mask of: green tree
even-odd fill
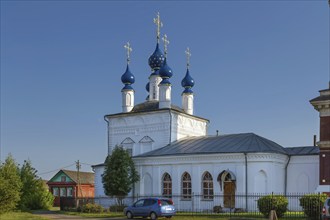
[[[0,164],[0,213],[8,212],[14,210],[20,200],[20,197],[22,185],[19,173],[19,168],[13,157],[9,154],[8,156],[5,161],[5,162]]]
[[[134,162],[129,154],[127,150],[126,150],[121,146],[116,146],[111,155],[108,155],[105,162],[105,168],[104,172],[102,176],[102,181],[104,188],[105,194],[109,196],[116,196],[119,205],[122,205],[122,201],[125,196],[131,191],[133,184],[139,181],[139,175],[135,168]]]
[[[29,209],[33,210],[38,209],[49,209],[53,204],[54,197],[48,190],[45,186],[42,179],[37,176],[37,171],[31,166],[31,161],[27,160],[29,161],[24,161],[24,163],[20,170],[20,175],[22,183],[22,190],[21,199],[19,203],[19,208],[23,210]]]

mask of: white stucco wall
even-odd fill
[[[253,193],[284,193],[285,171],[285,166],[288,159],[288,156],[280,154],[264,153],[254,153],[248,155],[248,159],[249,163],[248,168],[248,192]],[[264,180],[259,183],[260,180]]]
[[[216,205],[223,205],[223,183],[221,189],[220,184],[217,180],[219,174],[223,171],[230,171],[236,176],[236,195],[262,195],[274,193],[277,194],[284,194],[285,190],[285,170],[289,157],[286,155],[270,153],[252,153],[245,155],[241,153],[231,154],[215,154],[176,156],[134,158],[135,164],[141,178],[139,183],[135,184],[135,195],[149,195],[158,196],[162,194],[162,178],[165,172],[171,175],[172,183],[172,195],[176,205],[182,210],[190,210],[193,203],[195,208],[208,209]],[[318,155],[313,156],[292,156],[288,165],[287,193],[313,193],[318,184]],[[220,195],[220,197],[215,196],[213,201],[205,201],[196,196],[194,201],[183,201],[174,195],[181,195],[181,180],[182,176],[186,171],[190,174],[192,181],[192,191],[194,195],[202,195],[202,176],[207,170],[213,177],[214,195]],[[103,166],[97,166],[95,169],[95,196],[104,196],[101,176],[104,170]],[[246,208],[249,210],[257,210],[257,197],[249,197],[246,199],[240,199],[236,204],[238,208]],[[295,198],[290,198],[289,206],[291,210],[299,210],[299,201]],[[246,189],[246,159],[247,161],[247,192]],[[299,191],[302,187],[307,188],[306,191]]]
[[[98,165],[93,167],[94,174],[94,178],[95,184],[94,182],[95,197],[100,197],[105,196],[102,181],[102,175],[104,171],[104,166]]]
[[[172,116],[172,127],[171,140],[172,142],[186,137],[197,136],[205,136],[207,135],[208,123],[209,122],[204,119],[203,119],[192,116],[186,114],[180,113],[175,112]]]
[[[115,146],[120,144],[127,138],[131,138],[134,142],[133,151],[133,155],[136,155],[140,153],[139,145],[140,147],[139,141],[146,136],[148,136],[155,141],[154,142],[151,150],[153,150],[166,145],[170,142],[170,125],[169,127],[170,115],[166,112],[150,112],[147,114],[131,114],[114,116],[108,117],[108,143],[109,153],[111,153]]]
[[[107,117],[108,123],[108,149],[110,154],[116,145],[119,145],[128,138],[132,139],[133,156],[146,152],[146,149],[154,150],[161,147],[165,146],[170,143],[179,139],[191,136],[205,136],[207,132],[208,121],[204,119],[199,118],[174,111],[165,110],[163,111],[159,111],[135,114],[122,114],[109,116]],[[139,142],[145,137],[149,137],[154,141],[148,147]]]
[[[217,180],[218,175],[225,170],[229,170],[235,174],[236,178],[236,193],[246,193],[245,186],[245,156],[241,153],[235,154],[221,154],[199,155],[160,157],[135,158],[135,163],[139,170],[142,177],[146,174],[152,175],[153,189],[153,193],[157,194],[161,194],[161,181],[162,175],[166,172],[170,174],[172,178],[173,188],[173,194],[181,194],[181,177],[184,172],[188,172],[191,176],[192,180],[192,191],[198,194],[202,192],[201,181],[203,173],[207,171],[213,176],[214,192],[217,194],[221,194],[222,190]],[[247,154],[247,159],[248,193],[272,193],[270,192],[280,193],[284,193],[285,167],[288,157],[285,155],[266,153],[259,153],[255,154]],[[265,180],[264,189],[257,186],[261,183],[255,182],[261,179],[258,176],[261,170],[265,175]],[[145,193],[142,184],[136,192]]]
[[[318,185],[319,167],[319,162],[318,155],[309,155],[305,156],[292,156],[289,163],[288,168],[288,180],[287,193],[314,193]]]

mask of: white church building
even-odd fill
[[[196,206],[196,198],[192,201],[193,195],[200,195],[197,203],[201,206],[214,201],[216,195],[234,195],[267,194],[276,193],[280,194],[301,193],[313,193],[318,190],[330,192],[330,174],[320,179],[320,147],[314,146],[285,148],[272,141],[253,133],[245,133],[222,135],[208,135],[209,120],[199,116],[194,115],[194,94],[192,90],[194,83],[189,67],[189,47],[187,51],[187,71],[181,82],[183,89],[181,106],[173,105],[171,101],[171,81],[172,71],[167,64],[167,39],[163,37],[164,45],[164,54],[160,48],[160,23],[159,14],[155,20],[157,27],[157,40],[156,49],[149,58],[149,64],[152,71],[146,88],[149,93],[146,102],[134,104],[134,91],[132,87],[135,79],[129,68],[129,55],[131,50],[129,44],[125,46],[128,52],[127,63],[127,68],[121,79],[124,85],[122,91],[122,112],[106,115],[108,140],[108,154],[119,144],[130,151],[140,177],[140,181],[134,185],[132,195],[154,195],[172,196],[176,199],[175,204],[182,209],[191,207],[193,201]],[[93,166],[95,174],[95,197],[105,197],[102,181],[102,175],[104,171],[104,163]],[[216,203],[222,207],[229,208],[239,207],[234,200],[224,196]],[[330,100],[329,96],[330,90],[323,90],[320,97],[327,96],[325,108],[329,109]],[[240,208],[250,209],[248,203],[257,203],[246,199]],[[326,149],[329,149],[329,136],[323,143]],[[327,150],[326,157],[328,162],[330,157],[329,150]],[[322,110],[322,105],[316,100]],[[329,118],[330,113],[324,115]]]

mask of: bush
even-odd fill
[[[122,205],[112,205],[114,206],[110,206],[109,209],[110,212],[123,212],[123,211],[126,206]]]
[[[287,211],[288,201],[286,197],[278,195],[269,195],[261,197],[258,201],[258,208],[261,213],[266,217],[268,218],[271,211],[271,210],[275,210],[278,218],[283,217],[286,211]]]
[[[307,194],[305,195],[299,199],[300,201],[300,206],[302,206],[304,213],[310,218],[314,219],[318,219],[321,214],[323,206],[324,203],[327,197],[327,195],[325,194]]]
[[[214,206],[213,208],[213,212],[216,213],[222,213],[223,211],[221,206],[220,205],[218,206]]]
[[[101,205],[97,204],[88,203],[78,208],[77,211],[83,212],[86,213],[99,213],[103,212],[103,207]]]

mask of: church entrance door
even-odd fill
[[[236,190],[235,182],[233,181],[225,181],[224,184],[224,208],[235,208],[235,188]]]

